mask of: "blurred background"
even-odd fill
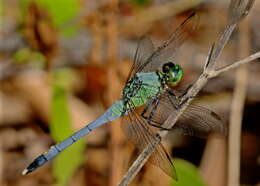
[[[195,81],[202,71],[210,46],[220,35],[227,23],[227,14],[229,1],[197,0],[64,0],[2,0],[0,6],[0,31],[1,35],[0,48],[0,186],[45,186],[54,185],[93,186],[116,185],[138,155],[137,151],[121,132],[120,119],[96,129],[68,149],[52,161],[30,175],[22,176],[21,172],[35,157],[44,152],[52,145],[64,139],[99,116],[116,100],[120,98],[122,89],[131,66],[139,38],[143,35],[149,35],[156,46],[163,42],[191,12],[195,11],[199,16],[197,30],[175,55],[175,62],[183,66],[185,75],[178,89],[182,89]],[[206,139],[180,135],[174,133],[170,134],[163,140],[163,144],[171,155],[180,180],[175,182],[156,167],[146,164],[130,185],[151,186],[156,185],[171,186],[225,186],[228,178],[228,158],[241,156],[240,167],[240,184],[246,186],[260,185],[260,125],[258,116],[260,115],[260,64],[254,61],[239,71],[229,71],[211,80],[200,93],[195,102],[213,110],[221,116],[227,125],[232,121],[236,123],[234,131],[240,131],[239,123],[242,121],[240,153],[229,151],[228,137],[218,137],[210,136]],[[260,46],[260,2],[256,1],[249,15],[234,32],[218,61],[220,67],[241,59],[259,50]],[[234,114],[231,108],[236,108],[236,102],[241,102],[242,111]],[[244,93],[245,97],[235,99]]]

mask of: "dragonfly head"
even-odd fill
[[[162,68],[162,71],[164,75],[166,82],[169,86],[176,86],[180,81],[183,76],[183,72],[184,74],[182,67],[180,65],[172,63],[173,62],[168,62],[164,64]]]

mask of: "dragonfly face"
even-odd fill
[[[183,76],[183,72],[184,74],[182,67],[180,65],[172,63],[173,62],[168,62],[164,64],[162,68],[163,77],[167,85],[171,86],[175,86],[179,83]]]

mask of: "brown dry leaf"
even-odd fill
[[[104,92],[106,88],[107,81],[106,79],[107,75],[106,69],[98,65],[94,64],[90,64],[86,66],[85,69],[86,77],[85,75],[86,81],[86,97],[87,102],[92,103],[96,102],[98,100],[102,100]]]

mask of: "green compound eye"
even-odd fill
[[[164,64],[162,68],[163,73],[167,73],[175,68],[175,64],[171,62],[168,62]]]
[[[177,85],[178,83],[181,79],[183,75],[183,71],[181,66],[177,64],[175,64],[172,62],[168,62],[164,64],[162,68],[162,72],[163,72],[166,78],[166,81],[168,85],[173,86]]]

